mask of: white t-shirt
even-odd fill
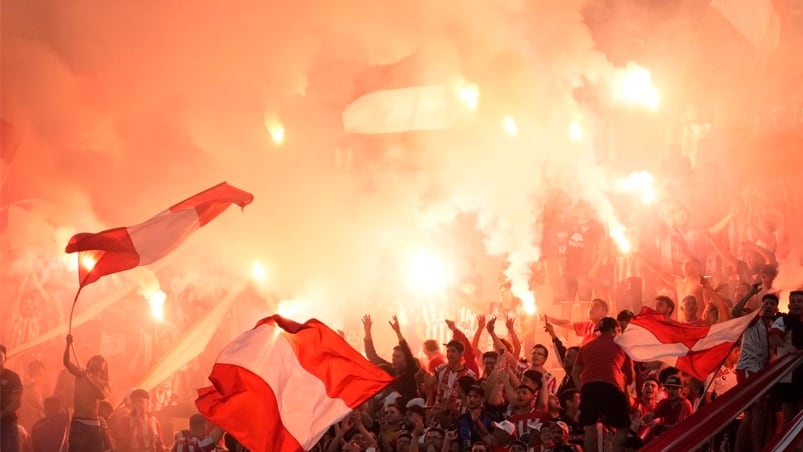
[[[786,328],[783,316],[777,318],[770,328],[770,331],[782,334],[784,339],[783,345],[779,346],[776,354],[778,358],[781,358],[787,354],[797,352],[796,346],[792,345],[791,332],[788,332]],[[781,378],[780,383],[792,383],[792,373],[791,371]]]
[[[769,328],[764,319],[759,317],[756,321],[747,328],[743,334],[739,358],[735,369],[744,370],[748,370],[752,373],[757,372],[767,366],[770,357],[768,335]]]

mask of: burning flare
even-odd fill
[[[477,110],[480,95],[478,85],[468,83],[464,81],[458,81],[455,85],[455,91],[458,99],[472,111]]]
[[[652,75],[649,70],[633,62],[629,62],[626,67],[619,73],[614,81],[614,95],[616,99],[630,105],[647,107],[653,111],[657,111],[659,104],[659,95],[651,80]]]
[[[620,225],[610,225],[610,236],[613,240],[617,247],[621,252],[625,254],[629,254],[632,250],[632,246],[630,241],[627,237],[625,227],[619,224]]]
[[[412,257],[410,261],[408,273],[408,283],[410,287],[416,294],[427,295],[432,295],[441,293],[446,289],[449,282],[446,267],[438,258],[424,250],[418,250]]]
[[[275,118],[266,118],[264,122],[265,126],[273,141],[277,146],[283,144],[285,139],[285,128],[279,120]]]
[[[81,256],[80,261],[81,266],[85,268],[86,270],[91,271],[97,263],[96,259],[92,256],[88,255],[83,255],[85,256]]]
[[[254,281],[261,282],[265,281],[267,277],[267,272],[264,266],[257,261],[253,261],[251,269],[251,276]]]
[[[631,172],[628,176],[622,178],[617,181],[617,186],[620,191],[625,192],[632,192],[639,193],[643,203],[648,205],[653,203],[656,198],[656,194],[654,186],[654,178],[651,173],[644,171]]]
[[[572,141],[577,142],[582,141],[584,133],[582,128],[578,121],[572,121],[569,126],[569,136]]]
[[[151,314],[153,318],[160,322],[164,321],[164,303],[167,297],[165,293],[161,289],[157,289],[145,295],[151,310]]]
[[[503,122],[503,126],[505,131],[509,136],[513,137],[518,135],[518,127],[515,121],[511,116],[506,116]]]

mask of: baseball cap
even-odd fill
[[[501,422],[492,422],[492,425],[496,428],[504,431],[510,435],[515,437],[516,431],[516,426],[510,421],[506,420]]]
[[[569,428],[567,424],[565,422],[561,421],[557,421],[555,424],[561,428],[565,434],[569,435]]]
[[[664,383],[664,386],[671,387],[681,387],[682,383],[680,377],[675,375],[670,375],[672,376],[667,377]]]
[[[464,351],[464,346],[460,341],[454,340],[452,340],[447,343],[443,345],[447,347],[453,347],[462,352]]]

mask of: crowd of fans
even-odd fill
[[[328,430],[316,446],[317,450],[535,451],[634,450],[658,436],[671,433],[671,428],[713,399],[755,375],[775,358],[803,347],[803,292],[779,293],[794,287],[775,287],[780,263],[791,256],[790,223],[796,217],[788,188],[781,182],[760,180],[746,185],[740,175],[720,171],[717,163],[697,149],[692,160],[687,152],[671,153],[656,176],[655,192],[667,194],[648,206],[623,196],[613,199],[633,249],[625,253],[610,236],[607,223],[587,201],[573,201],[566,191],[550,191],[540,223],[542,257],[533,267],[532,289],[551,295],[539,298],[539,308],[550,315],[528,315],[503,280],[499,296],[488,297],[474,265],[450,297],[451,304],[477,306],[490,298],[494,300],[468,322],[445,321],[448,337],[422,337],[393,316],[389,324],[398,341],[387,361],[375,351],[372,316],[362,317],[362,333],[347,330],[346,337],[362,336],[365,356],[397,378],[395,383]],[[205,385],[205,370],[192,362],[156,388],[130,390],[119,407],[108,402],[112,375],[138,373],[153,366],[173,346],[181,330],[199,319],[207,307],[189,290],[181,294],[173,327],[151,326],[147,319],[126,322],[129,312],[117,310],[120,319],[105,321],[124,332],[124,352],[114,352],[116,341],[98,337],[93,355],[87,362],[76,362],[70,336],[61,359],[65,369],[54,379],[59,360],[40,347],[15,363],[24,365],[24,377],[2,365],[2,451],[36,451],[77,450],[162,451],[243,450],[237,441],[193,411],[193,389]],[[758,319],[747,328],[739,344],[708,381],[699,381],[661,362],[633,363],[613,340],[645,305],[673,320],[695,325],[709,325],[758,311]],[[795,369],[770,393],[750,406],[708,445],[710,450],[758,450],[800,410],[803,394],[800,369]],[[65,319],[47,297],[20,297],[5,339],[14,346],[22,344]],[[576,308],[582,306],[584,319],[578,322]],[[0,354],[5,365],[6,348]]]

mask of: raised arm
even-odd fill
[[[513,356],[517,358],[521,356],[521,343],[515,330],[515,317],[511,316],[507,316],[505,322],[506,326],[511,342],[513,349]]]
[[[707,278],[701,278],[701,286],[703,291],[703,295],[707,302],[716,306],[718,315],[718,321],[723,322],[730,319],[731,315],[724,301],[717,291],[712,288]]]
[[[734,307],[732,311],[732,317],[740,317],[746,314],[744,311],[744,307],[751,298],[760,291],[761,283],[760,282],[753,284],[747,294],[743,297],[738,302]]]
[[[485,327],[486,323],[486,319],[484,314],[480,314],[476,316],[477,328],[475,332],[471,342],[471,346],[477,359],[478,367],[483,363],[478,361],[482,358],[482,352],[479,348],[479,342],[481,338],[482,332]]]
[[[73,335],[66,335],[66,344],[63,356],[63,365],[67,368],[69,372],[75,376],[79,376],[83,375],[83,372],[76,364],[72,363],[70,350],[73,343]]]
[[[373,343],[371,334],[372,322],[370,315],[363,315],[362,321],[365,335],[364,340],[364,344],[366,356],[371,362],[378,365],[383,364],[391,364],[379,356],[376,351]]]
[[[399,322],[395,314],[389,324],[395,333],[397,337],[400,348],[401,346],[402,353],[405,359],[405,366],[409,375],[415,375],[419,369],[418,363],[413,356],[409,346],[402,334]]]
[[[554,330],[554,326],[548,321],[548,317],[544,314],[544,329],[550,336],[559,361],[561,367],[565,367],[564,363],[567,349],[557,335]]]
[[[720,232],[725,229],[728,225],[738,213],[735,203],[726,215],[720,220],[715,224],[707,228],[707,231],[711,234],[716,234]]]

